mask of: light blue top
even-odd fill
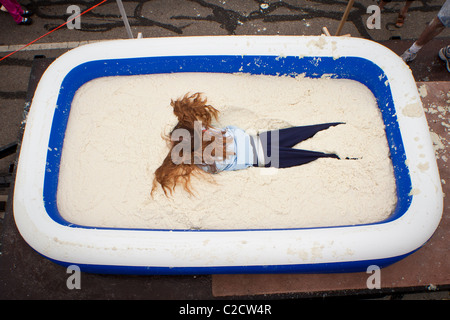
[[[243,130],[237,127],[233,126],[225,126],[225,132],[224,137],[228,138],[231,137],[233,142],[227,145],[227,151],[232,154],[227,158],[221,161],[215,161],[216,168],[218,173],[222,171],[228,171],[239,170],[247,168],[253,165],[254,153],[252,145],[250,140],[250,136]],[[208,173],[208,166],[204,166],[200,165],[199,167]]]

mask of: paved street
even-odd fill
[[[141,32],[144,38],[153,37],[196,36],[201,35],[320,35],[324,26],[334,35],[347,5],[346,0],[154,0],[122,0],[135,38]],[[96,8],[80,17],[80,29],[69,29],[66,25],[53,32],[49,32],[66,22],[72,13],[67,13],[68,6],[77,5],[82,12],[101,2],[101,0],[18,0],[23,6],[34,12],[32,26],[16,25],[8,13],[0,11],[0,59],[15,50],[47,33],[49,34],[30,46],[0,61],[0,147],[17,140],[20,125],[22,121],[31,67],[34,57],[42,55],[48,58],[58,57],[69,49],[90,41],[127,38],[127,33],[120,15],[116,1],[109,0]],[[395,28],[395,22],[399,11],[406,1],[393,0],[381,12],[381,29],[368,29],[367,21],[371,13],[367,13],[367,7],[378,4],[373,0],[356,0],[341,33],[373,40],[384,44],[391,43],[399,48],[405,48],[417,38],[425,27],[436,15],[445,0],[426,0],[414,1],[409,10],[403,28]],[[9,192],[8,188],[2,187],[2,177],[6,176],[17,155],[12,155],[0,160],[0,201]],[[437,37],[438,45],[450,44],[450,29],[446,29]],[[424,65],[424,70],[430,72],[444,68],[444,64],[430,60],[429,65]],[[420,81],[432,80],[432,74],[426,75],[422,75]],[[444,80],[450,81],[450,76],[443,72]],[[441,296],[448,298],[448,291]],[[0,230],[2,218],[0,209]],[[395,41],[400,41],[398,47]]]

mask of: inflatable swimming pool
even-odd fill
[[[396,54],[376,43],[364,39],[340,37],[248,36],[220,36],[118,40],[86,45],[65,53],[51,65],[40,80],[33,99],[21,147],[14,192],[14,217],[20,233],[30,246],[48,259],[65,266],[77,264],[83,271],[101,273],[161,274],[317,272],[348,272],[365,271],[369,265],[386,266],[403,258],[420,248],[431,237],[438,225],[443,211],[443,200],[440,180],[428,127],[414,79],[409,69]],[[397,187],[397,208],[387,220],[370,224],[315,228],[249,230],[167,230],[96,228],[73,224],[63,219],[58,212],[56,196],[60,159],[71,103],[75,93],[83,84],[98,77],[163,73],[196,72],[243,73],[274,75],[293,75],[303,74],[307,77],[316,78],[326,75],[333,78],[356,80],[368,87],[376,98],[384,121]]]

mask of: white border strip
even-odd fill
[[[68,49],[72,49],[83,45],[95,43],[100,42],[107,41],[109,40],[88,40],[86,41],[82,41],[60,42],[50,43],[32,44],[26,47],[24,47],[28,44],[10,45],[4,45],[0,46],[0,53],[14,52],[18,50],[23,51],[32,51],[47,50]]]

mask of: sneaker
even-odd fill
[[[17,24],[22,25],[31,25],[32,23],[32,19],[30,18],[23,17],[21,22]]]
[[[450,72],[450,45],[449,45],[445,47],[440,49],[439,51],[439,55],[440,59],[446,62],[446,67],[449,72]]]
[[[408,63],[412,61],[416,58],[417,54],[410,51],[410,49],[407,49],[401,56],[404,62]]]

